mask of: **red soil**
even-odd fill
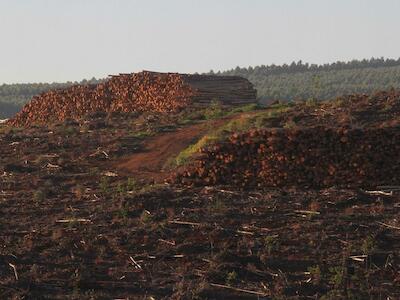
[[[226,122],[229,118],[225,118],[217,120],[193,125],[186,127],[180,128],[174,132],[170,132],[150,138],[144,142],[144,149],[142,152],[133,154],[123,158],[116,162],[115,168],[123,173],[131,175],[138,179],[153,180],[156,182],[162,182],[171,174],[165,167],[169,159],[176,157],[179,153],[202,136],[211,128],[220,126]]]

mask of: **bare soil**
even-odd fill
[[[222,118],[224,119],[212,120],[210,121],[178,128],[171,132],[161,134],[147,139],[143,144],[142,151],[122,158],[117,161],[114,168],[124,174],[143,179],[148,181],[151,180],[158,183],[162,182],[170,176],[170,169],[168,165],[169,160],[175,158],[179,153],[190,145],[194,143],[201,137],[211,129],[219,127],[232,118]]]
[[[161,166],[168,153],[172,155],[198,134],[186,130],[203,130],[202,125],[179,129],[176,116],[116,114],[110,117],[94,116],[79,124],[72,121],[48,127],[39,127],[22,130],[0,127],[0,299],[400,299],[400,186],[384,187],[373,185],[360,189],[328,188],[324,189],[286,188],[259,188],[243,192],[233,185],[191,188],[178,185],[158,184],[152,185],[114,167],[129,158],[139,161],[136,154],[152,144],[165,146],[148,156],[155,168]],[[152,139],[139,139],[135,134],[148,130],[160,136]],[[166,128],[174,129],[176,133],[164,133]],[[135,163],[133,170],[139,170],[141,164]]]

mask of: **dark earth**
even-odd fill
[[[157,170],[150,166],[151,172],[132,171],[122,164],[138,155],[158,153],[146,147],[160,139],[172,139],[191,128],[202,128],[207,122],[225,122],[199,119],[195,109],[175,114],[94,114],[78,121],[71,120],[45,127],[19,128],[0,126],[0,299],[400,299],[400,186],[373,186],[363,189],[333,187],[322,189],[260,187],[252,190],[239,190],[235,185],[192,187],[163,182],[165,177],[153,178]],[[347,109],[346,99],[334,104],[290,106],[284,113],[267,120],[264,125],[278,127],[292,120],[299,126],[325,122],[332,127],[339,122],[375,126],[391,126],[397,122],[397,101],[370,114],[371,104],[357,105],[358,109]],[[193,138],[180,143],[164,159],[176,155],[202,133],[193,129]],[[368,103],[370,97],[366,97],[361,103]],[[173,172],[163,168],[162,173]],[[158,166],[165,165],[156,160]]]

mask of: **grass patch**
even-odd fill
[[[309,99],[305,101],[305,106],[312,108],[317,107],[319,104],[318,100],[314,98],[309,98]]]
[[[289,121],[286,121],[283,127],[283,128],[288,129],[292,129],[296,127],[296,123],[292,120],[287,120]]]
[[[145,210],[144,210],[141,215],[140,218],[140,222],[146,225],[147,224],[151,222],[153,217],[152,215],[149,211]]]
[[[12,127],[5,124],[0,124],[0,134],[17,134],[23,131],[23,128],[17,127]]]
[[[265,249],[269,255],[273,254],[271,253],[278,250],[280,246],[280,242],[279,241],[278,236],[268,236],[264,238],[264,245]]]
[[[60,124],[56,129],[57,133],[64,136],[71,136],[79,133],[79,129],[78,127],[70,126],[64,124]]]
[[[154,132],[153,132],[149,130],[142,130],[144,131],[139,131],[134,133],[128,136],[131,137],[139,139],[144,139],[150,137],[154,135]]]
[[[225,115],[224,111],[223,106],[219,101],[213,100],[210,105],[204,111],[204,117],[206,120],[210,120],[217,119]]]
[[[110,181],[108,177],[102,177],[100,181],[99,186],[101,193],[105,196],[109,194],[111,190]]]
[[[226,277],[225,281],[226,285],[230,286],[234,284],[238,279],[238,274],[234,271],[230,272],[229,271],[226,275]]]
[[[42,202],[47,198],[48,194],[48,192],[46,188],[41,188],[34,192],[33,197],[35,202],[38,203]]]
[[[179,166],[184,164],[188,162],[193,155],[197,153],[203,148],[212,143],[218,140],[218,136],[213,134],[209,134],[204,136],[194,144],[191,145],[185,149],[181,152],[179,154],[172,163],[174,165]]]
[[[210,120],[218,119],[224,117],[234,115],[234,114],[250,112],[264,108],[260,104],[254,103],[234,107],[230,106],[231,107],[223,106],[219,101],[213,100],[209,106],[200,108],[197,109],[188,113],[184,113],[180,118],[178,122],[181,126],[182,125],[192,124],[199,121]]]
[[[249,112],[262,109],[263,108],[260,104],[256,103],[253,103],[249,104],[234,108],[228,113],[230,115],[238,113],[242,113]]]
[[[345,275],[345,271],[343,266],[336,266],[334,267],[330,267],[329,270],[331,275],[329,279],[329,283],[335,286],[335,287],[339,287],[342,283]]]
[[[251,105],[247,105],[228,112],[233,114],[232,112],[238,113],[243,112],[253,112],[255,113],[245,113],[237,118],[229,121],[222,126],[216,129],[211,128],[209,132],[198,140],[197,142],[189,146],[181,152],[175,158],[170,160],[167,164],[167,166],[181,166],[191,161],[194,155],[204,148],[214,143],[225,139],[233,133],[238,133],[245,132],[253,128],[263,128],[267,127],[268,121],[272,118],[276,117],[280,114],[287,111],[291,108],[292,104],[288,103],[289,104],[279,104],[267,109],[256,111],[253,109],[259,109],[259,106]]]
[[[363,240],[361,247],[362,252],[366,255],[369,255],[373,253],[376,249],[376,244],[375,240],[372,236],[368,236],[367,238]]]

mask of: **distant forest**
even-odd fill
[[[250,80],[255,86],[258,91],[258,96],[261,101],[265,103],[278,100],[283,101],[316,99],[321,100],[331,99],[345,94],[358,93],[370,93],[379,90],[386,90],[392,88],[400,88],[400,58],[396,60],[392,59],[377,58],[373,58],[368,60],[355,60],[348,62],[338,62],[330,64],[319,65],[304,63],[301,61],[279,66],[274,65],[232,69],[227,71],[214,73],[218,75],[235,75],[244,77]]]
[[[392,88],[400,88],[400,59],[373,58],[368,60],[357,60],[320,65],[304,63],[301,61],[279,66],[275,65],[240,68],[215,73],[211,70],[210,74],[225,75],[235,75],[245,77],[253,83],[258,91],[258,96],[261,102],[266,103],[278,100],[283,101],[316,99],[323,100],[334,98],[343,94],[358,93],[370,93],[377,90],[386,90]],[[66,82],[68,83],[34,84],[6,84],[0,85],[0,119],[12,116],[28,101],[34,96],[51,89],[60,88],[75,84],[79,82]],[[93,79],[89,80],[84,80],[79,83],[96,83],[102,80]]]

